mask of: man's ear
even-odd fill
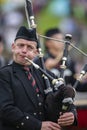
[[[15,44],[16,43],[12,43],[11,50],[12,48],[12,52],[14,52]]]
[[[38,55],[39,53],[38,49],[36,49],[35,54]]]

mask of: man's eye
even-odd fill
[[[34,47],[30,46],[28,46],[28,49],[33,50],[34,50]]]
[[[21,44],[16,45],[19,47],[23,47],[25,45]]]

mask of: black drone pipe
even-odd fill
[[[63,52],[62,63],[60,66],[61,70],[61,74],[60,77],[63,78],[64,78],[64,70],[67,68],[66,63],[67,65],[68,54],[68,50],[72,37],[72,35],[68,34],[66,34],[65,38],[66,42],[65,43],[65,47]]]

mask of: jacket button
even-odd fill
[[[29,119],[29,116],[26,116],[26,119]]]
[[[40,116],[42,113],[43,112],[39,112]]]
[[[35,115],[37,115],[37,113],[32,113]]]
[[[41,95],[37,94],[37,98],[38,97]]]
[[[21,122],[21,126],[25,125],[23,124],[25,123]]]
[[[41,106],[42,104],[40,101],[38,105]]]

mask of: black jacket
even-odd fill
[[[29,80],[28,80],[26,75],[25,77],[25,73],[21,65],[19,65],[14,62],[10,65],[8,65],[6,66],[1,68],[0,71],[0,119],[1,127],[2,127],[0,130],[17,130],[19,127],[19,130],[39,130],[41,129],[41,125],[42,121],[47,120],[46,118],[45,111],[46,111],[44,107],[45,105],[42,105],[42,109],[40,109],[39,102],[37,96],[38,96],[34,91]],[[34,70],[34,75],[36,79],[37,83],[38,88],[39,87],[41,94],[41,95],[43,99],[43,104],[44,104],[45,94],[44,96],[44,91],[45,85],[41,76],[42,76],[41,72],[37,71],[39,70]]]

